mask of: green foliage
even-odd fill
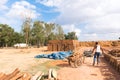
[[[25,43],[24,37],[21,33],[15,32],[14,33],[11,39],[12,39],[12,44],[21,43]]]
[[[60,25],[56,25],[55,28],[55,35],[57,40],[63,40],[64,38],[64,32],[61,26]]]
[[[44,23],[45,29],[44,28],[45,32],[45,37],[47,37],[52,33],[55,28],[55,24],[51,23],[50,24],[46,23]]]
[[[0,47],[3,47],[12,46],[17,43],[21,43],[24,42],[24,36],[21,34],[17,32],[14,32],[14,29],[9,26],[10,25],[4,24],[0,24]]]
[[[33,43],[37,44],[37,47],[41,46],[39,45],[42,44],[44,43],[44,38],[45,34],[43,33],[45,33],[44,28],[44,24],[43,26],[44,23],[39,21],[35,21],[33,25],[33,27],[31,31],[32,36],[36,42]]]
[[[23,23],[22,27],[22,31],[21,33],[15,32],[14,33],[14,29],[12,29],[9,25],[5,24],[0,24],[0,47],[11,46],[12,46],[17,43],[26,43],[24,42],[28,43],[26,44],[37,45],[37,47],[38,47],[42,46],[47,45],[48,41],[51,40],[57,40],[72,39],[77,39],[77,36],[76,38],[75,33],[68,33],[68,35],[64,35],[64,32],[61,26],[57,24],[53,23],[46,23],[42,21],[37,21],[33,22],[33,25],[31,25],[32,23],[30,19],[26,19]]]
[[[51,40],[55,39],[54,31],[55,27],[55,24],[53,23],[44,23],[45,29],[44,28],[45,32],[45,41],[44,45],[47,45],[48,41]]]
[[[79,40],[78,39],[75,32],[70,32],[67,34],[65,34],[65,39],[75,40]]]
[[[47,23],[39,21],[35,21],[33,25],[33,27],[31,31],[32,37],[32,39],[35,39],[33,40],[37,42],[33,42],[33,44],[37,44],[38,46],[36,47],[39,47],[39,45],[44,46],[42,45],[47,45],[48,41],[51,40],[63,40],[64,38],[64,34],[63,30],[61,26],[53,23]]]
[[[1,27],[0,34],[0,46],[2,47],[6,46],[6,47],[12,44],[10,43],[11,41],[11,39],[14,33],[14,29],[12,29],[9,25],[5,24],[0,24],[0,29]]]
[[[22,28],[22,32],[24,36],[26,44],[30,43],[29,42],[30,36],[31,24],[31,19],[30,18],[26,18],[26,19],[23,23]]]

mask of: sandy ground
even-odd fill
[[[64,63],[64,68],[60,69],[58,72],[59,75],[58,76],[59,80],[120,80],[120,75],[117,73],[119,72],[117,72],[108,64],[107,64],[106,60],[105,62],[102,56],[101,59],[101,63],[98,65],[92,66],[92,60],[93,58],[92,57],[90,58],[91,57],[87,58],[86,59],[84,64],[78,68],[73,68],[69,67],[66,63],[66,66]]]
[[[78,68],[73,68],[69,66],[67,60],[52,60],[54,61],[50,63],[51,65],[49,66],[53,65],[61,67],[60,68],[58,71],[58,79],[61,80],[120,80],[120,75],[102,58],[104,57],[101,57],[101,63],[97,66],[98,65],[92,66],[92,62],[93,58],[91,57],[89,57],[85,59],[85,63],[81,66]],[[21,49],[0,49],[0,72],[8,73],[12,72],[15,68],[19,68],[22,71],[24,71],[28,69],[29,67],[34,66],[38,64],[43,63],[49,60],[50,59],[47,59],[43,58],[38,60],[33,57],[37,55],[38,54],[43,53],[47,54],[45,53],[52,53],[48,51],[45,51],[48,49],[45,47],[42,48],[37,48]],[[92,49],[90,48],[81,48],[80,50],[81,52],[86,49]]]
[[[100,63],[98,66],[97,63],[94,67],[92,64],[93,60],[93,57],[87,57],[85,58],[85,62],[78,68],[71,68],[68,64],[68,63],[61,64],[61,65],[63,68],[58,71],[58,76],[59,80],[120,80],[120,73],[119,73],[114,69],[113,68],[107,61],[106,62],[103,56],[101,56],[100,59]],[[93,48],[81,48],[81,50],[79,51],[83,52],[84,50],[88,50]],[[107,49],[111,50],[110,49],[112,48],[108,49],[110,48],[104,48]]]
[[[12,72],[15,68],[19,68],[21,71],[25,71],[27,69],[31,66],[34,66],[40,63],[42,63],[50,59],[40,59],[38,60],[33,57],[35,56],[42,53],[46,53],[44,50],[48,49],[45,47],[42,48],[36,48],[22,49],[11,49],[13,48],[9,49],[0,49],[0,72],[7,73],[8,73]]]

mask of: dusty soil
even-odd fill
[[[58,79],[61,80],[119,80],[120,76],[106,61],[101,56],[101,63],[98,65],[92,66],[92,62],[93,58],[91,57],[87,57],[84,64],[78,68],[73,68],[70,66],[68,64],[67,60],[54,60],[42,58],[43,59],[36,59],[33,57],[39,54],[45,53],[53,53],[49,51],[48,52],[46,47],[41,47],[43,48],[37,48],[21,49],[15,49],[11,48],[9,49],[0,49],[0,72],[9,73],[11,73],[15,68],[19,68],[21,71],[25,71],[29,72],[34,71],[35,68],[37,72],[39,70],[42,70],[38,68],[43,68],[47,67],[47,69],[51,68],[56,66],[60,68],[58,70],[57,68],[58,75]],[[90,48],[80,48],[80,50],[81,52],[85,50],[86,49],[92,49]],[[39,66],[41,65],[40,64],[44,66],[40,67]],[[38,69],[36,69],[37,67]]]
[[[120,80],[120,73],[119,73],[114,69],[113,68],[104,58],[104,56],[101,56],[100,59],[100,63],[98,66],[97,63],[94,67],[92,64],[93,60],[93,57],[87,57],[85,58],[85,62],[78,68],[71,68],[68,64],[67,62],[62,64],[58,64],[63,67],[63,68],[58,71],[58,76],[59,80]],[[83,52],[83,50],[89,49],[93,49],[91,48],[81,48],[81,50],[79,51]],[[105,48],[103,49],[110,50],[111,50],[111,48]]]
[[[98,65],[92,66],[92,59],[93,59],[92,57],[88,57],[87,59],[86,57],[85,63],[81,66],[78,68],[72,68],[66,64],[64,64],[63,68],[58,71],[58,76],[59,80],[118,80],[120,79],[120,75],[102,58],[104,57],[101,57],[101,63]]]
[[[11,72],[16,68],[18,68],[22,71],[24,71],[28,69],[29,67],[34,66],[38,64],[43,63],[49,60],[50,59],[39,59],[39,60],[34,58],[34,56],[39,55],[37,54],[47,53],[44,51],[48,49],[45,47],[42,48],[35,48],[23,49],[19,49],[9,48],[5,49],[7,48],[1,49],[0,50],[0,72],[6,73],[10,73]],[[52,52],[47,52],[50,53]]]

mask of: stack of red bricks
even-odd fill
[[[78,46],[79,48],[79,41],[77,40],[50,40],[48,44],[48,50],[51,51],[64,51],[73,50],[77,48]]]
[[[115,40],[113,41],[98,41],[101,46],[104,47],[109,47],[116,46],[120,46],[120,41],[119,40]],[[93,47],[94,46],[96,41],[85,41],[83,42],[79,42],[80,46],[85,47]]]

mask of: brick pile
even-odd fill
[[[120,74],[120,49],[116,49],[118,48],[114,49],[113,49],[109,51],[108,49],[107,51],[103,53],[104,55],[105,61],[106,59],[108,63],[112,66],[113,66],[114,70],[115,68]]]
[[[95,43],[95,41],[86,41],[82,42],[77,40],[50,40],[48,44],[48,50],[51,51],[63,51],[74,50],[79,47],[93,47]],[[120,41],[118,40],[114,40],[116,41],[98,41],[102,47],[109,47],[116,46],[120,46]]]
[[[116,40],[117,41],[97,41],[99,42],[101,46],[106,47],[119,46],[120,46],[120,41]],[[79,42],[80,46],[83,47],[93,47],[95,43],[95,41],[85,41],[83,42]]]
[[[111,54],[111,55],[116,57],[120,57],[120,49],[113,49],[107,53],[110,54]]]
[[[79,48],[79,41],[77,40],[50,40],[48,44],[48,50],[51,51],[64,51],[73,50],[77,48],[78,46]]]

